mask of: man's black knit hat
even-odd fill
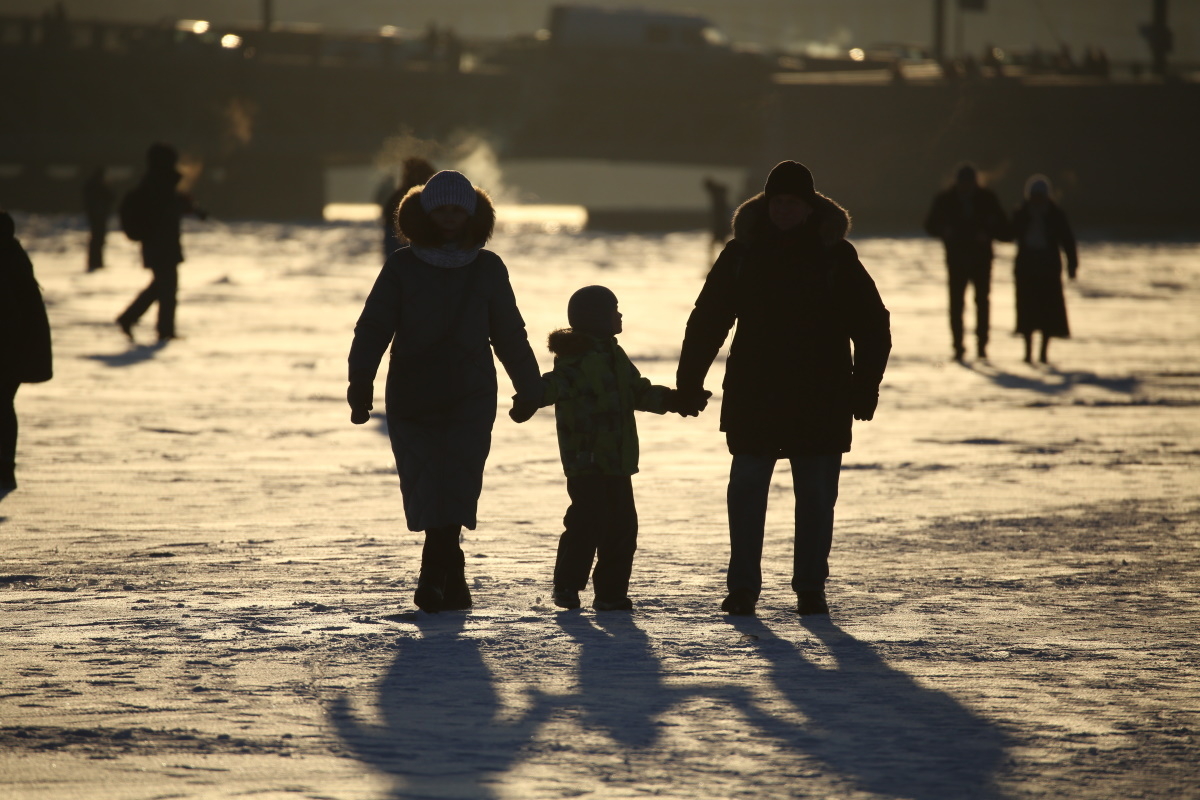
[[[769,198],[776,195],[788,194],[811,200],[815,198],[816,194],[813,176],[810,170],[803,164],[791,160],[781,162],[772,169],[766,181],[764,188],[764,194]]]

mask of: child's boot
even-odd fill
[[[448,555],[448,564],[446,568],[442,601],[442,610],[463,610],[471,608],[473,604],[471,593],[465,575],[465,555],[459,547]]]

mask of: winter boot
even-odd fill
[[[473,604],[472,597],[465,576],[465,556],[460,548],[448,555],[448,564],[445,575],[442,603],[442,610],[465,610],[471,608]]]
[[[553,589],[553,602],[558,607],[570,610],[580,608],[581,604],[578,590],[568,589],[556,588]]]
[[[797,610],[800,615],[811,615],[824,614],[826,615],[830,613],[823,590],[797,591]]]
[[[592,604],[592,608],[597,611],[632,611],[633,607],[631,599],[627,597],[606,599],[596,597]]]
[[[755,607],[757,600],[756,594],[746,589],[735,589],[730,591],[728,595],[722,603],[720,608],[727,614],[743,616],[753,616],[755,612]]]

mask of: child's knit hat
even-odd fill
[[[613,313],[618,304],[618,299],[612,291],[605,287],[597,285],[582,287],[572,295],[568,303],[568,320],[572,330],[603,337],[614,336]]]

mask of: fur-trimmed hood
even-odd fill
[[[421,206],[420,197],[423,186],[415,186],[400,201],[395,213],[393,224],[398,233],[413,244],[424,247],[441,247],[445,242],[429,214]],[[476,186],[476,210],[467,220],[467,236],[463,244],[464,249],[482,247],[492,235],[495,224],[495,207],[486,192]]]
[[[769,223],[768,201],[765,194],[761,192],[740,205],[734,213],[732,225],[734,239],[747,245],[755,243],[761,236],[762,226]],[[819,218],[822,243],[828,248],[845,238],[851,227],[851,219],[847,210],[831,199],[817,192],[817,204],[813,212]]]
[[[551,332],[548,337],[548,349],[557,356],[565,357],[582,355],[595,347],[598,340],[597,336],[567,328],[563,328]]]

